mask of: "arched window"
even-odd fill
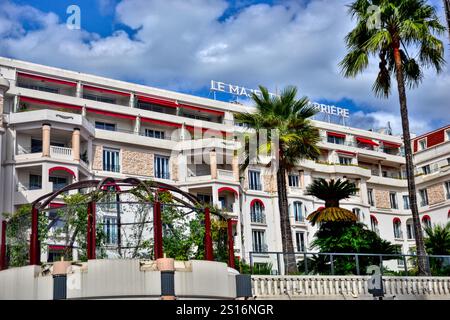
[[[302,202],[300,201],[294,201],[292,205],[292,209],[295,223],[296,222],[304,222],[304,217],[303,213]]]
[[[407,238],[410,239],[415,239],[415,235],[413,222],[412,218],[411,218],[406,221],[407,234]]]
[[[422,218],[422,224],[423,228],[431,228],[431,219],[429,215],[424,215]]]
[[[264,210],[265,209],[264,205],[262,201],[258,199],[256,199],[251,202],[250,206],[251,222],[256,223],[266,223]]]
[[[397,239],[402,239],[403,237],[401,227],[401,220],[398,218],[394,218],[393,220],[393,224],[394,238]]]
[[[373,215],[370,216],[371,229],[372,231],[377,233],[378,234],[379,234],[378,223],[378,222],[377,218]]]
[[[362,221],[363,219],[361,212],[362,211],[358,208],[353,208],[352,211],[356,216],[357,217],[357,221]]]

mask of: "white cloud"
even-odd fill
[[[331,100],[352,99],[359,105],[373,107],[363,110],[368,124],[384,126],[388,118],[396,131],[400,132],[397,95],[393,94],[389,100],[377,100],[370,90],[375,77],[377,64],[373,63],[368,72],[355,79],[343,79],[337,65],[345,54],[344,36],[351,30],[353,23],[347,13],[348,0],[280,1],[277,5],[257,4],[244,5],[253,1],[240,1],[237,12],[223,21],[219,19],[229,7],[225,0],[121,0],[115,8],[115,21],[137,30],[133,38],[120,30],[105,38],[86,31],[69,30],[53,13],[44,13],[30,7],[15,5],[5,1],[0,6],[0,55],[127,80],[134,80],[153,86],[193,91],[207,86],[212,79],[254,87],[260,84],[268,86],[271,91],[289,84],[297,85],[301,94],[309,95],[312,100],[324,99]],[[412,129],[419,132],[432,128],[433,121],[450,121],[449,103],[450,99],[450,76],[447,68],[438,78],[429,73],[420,88],[408,93]],[[98,0],[99,4],[105,11],[118,1]],[[25,24],[34,26],[32,30],[26,31]],[[362,115],[355,114],[355,120]]]

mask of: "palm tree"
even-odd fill
[[[339,207],[339,201],[348,198],[356,192],[358,191],[354,183],[344,180],[338,179],[336,180],[332,179],[328,181],[322,178],[314,180],[307,188],[306,194],[314,196],[324,201],[325,201],[325,207],[320,208],[308,215],[307,219],[314,225],[317,223],[325,222],[346,221],[357,221],[356,215],[351,211]]]
[[[445,225],[446,226],[437,224],[432,227],[426,227],[425,232],[427,237],[425,239],[425,245],[429,254],[436,255],[450,255],[450,222]]]
[[[444,8],[446,15],[447,24],[448,28],[449,36],[450,38],[450,0],[444,0]]]
[[[309,119],[317,112],[306,97],[296,100],[297,92],[296,87],[289,86],[284,89],[279,96],[271,96],[266,88],[260,86],[261,95],[252,94],[256,109],[253,113],[235,113],[236,122],[246,124],[254,130],[258,135],[263,129],[267,130],[267,142],[258,145],[256,154],[250,154],[248,142],[244,147],[244,158],[241,163],[241,170],[245,170],[251,161],[258,159],[261,150],[275,152],[278,162],[269,165],[276,170],[278,201],[282,239],[282,249],[284,254],[285,268],[286,273],[292,273],[297,272],[295,257],[292,253],[294,249],[288,209],[287,188],[286,178],[288,170],[297,165],[301,159],[316,159],[320,153],[317,144],[320,140],[319,131],[312,124]],[[274,144],[278,143],[278,149],[274,151]],[[271,130],[275,130],[276,134],[272,134]]]
[[[345,77],[353,77],[362,72],[369,66],[369,56],[379,57],[379,72],[372,89],[377,96],[387,98],[391,93],[391,77],[395,76],[399,97],[405,153],[409,197],[416,237],[419,273],[421,275],[429,275],[429,268],[425,254],[422,230],[418,212],[414,176],[406,92],[406,85],[410,88],[416,87],[421,81],[423,77],[423,67],[433,67],[439,74],[444,64],[444,48],[442,42],[434,35],[442,35],[446,29],[439,21],[435,9],[423,0],[356,0],[349,8],[350,15],[357,19],[357,25],[346,37],[346,41],[349,52],[340,64]],[[378,24],[374,22],[373,9],[376,5],[379,9]],[[408,50],[412,51],[413,49],[417,50],[417,55],[412,55]]]

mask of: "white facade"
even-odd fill
[[[212,100],[115,80],[8,59],[0,57],[0,72],[11,86],[4,96],[3,123],[0,127],[1,168],[0,173],[0,212],[11,212],[58,187],[85,179],[99,179],[109,176],[119,178],[131,177],[160,180],[177,186],[219,206],[230,217],[237,221],[235,244],[237,256],[248,259],[250,251],[261,251],[253,257],[256,262],[275,258],[264,253],[282,250],[275,177],[265,168],[250,166],[240,180],[237,159],[232,155],[238,144],[232,140],[211,136],[242,131],[242,127],[233,126],[233,112],[249,111],[245,106]],[[346,178],[355,182],[360,189],[356,195],[342,202],[342,206],[359,214],[361,221],[378,230],[380,236],[400,246],[404,254],[414,249],[414,238],[409,239],[407,226],[412,216],[403,199],[407,192],[401,137],[316,121],[312,121],[320,130],[323,140],[318,144],[323,153],[317,162],[304,161],[290,173],[289,198],[294,247],[297,251],[307,250],[316,230],[304,220],[308,214],[324,204],[317,199],[305,195],[305,188],[315,178]],[[447,223],[450,206],[450,165],[450,141],[447,127],[442,129],[445,135],[444,140],[418,151],[415,156],[417,167],[417,190],[427,190],[428,200],[419,208],[421,217],[428,215],[433,223]],[[200,164],[190,164],[189,159],[196,156],[203,159]],[[400,221],[399,232],[394,236],[394,222]],[[191,138],[206,130],[206,136]],[[414,140],[427,139],[426,134]]]

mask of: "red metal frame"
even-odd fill
[[[213,261],[213,246],[211,232],[211,225],[210,210],[209,208],[205,208],[204,216],[205,226],[205,259],[209,261]]]
[[[96,259],[96,203],[92,201],[88,203],[87,211],[87,256],[88,260],[95,259]]]
[[[232,268],[235,268],[235,264],[234,247],[234,243],[233,226],[233,222],[231,218],[227,219],[227,226],[228,246],[228,266]]]
[[[39,210],[33,206],[32,208],[31,217],[31,225],[30,246],[30,251],[29,255],[30,261],[30,265],[39,265],[40,263],[40,248],[39,239],[38,220]]]
[[[153,218],[154,240],[154,258],[155,260],[161,258],[163,258],[163,249],[162,230],[161,209],[161,203],[158,201],[154,201],[153,206]]]
[[[4,219],[2,222],[1,229],[2,231],[0,249],[0,270],[5,270],[6,268],[6,235],[7,223]]]

